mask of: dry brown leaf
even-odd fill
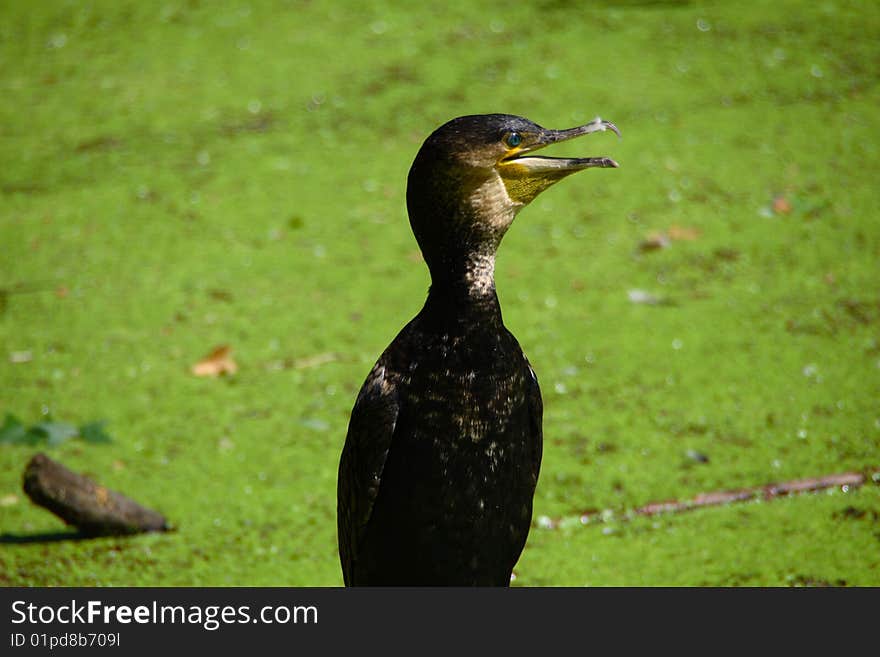
[[[772,207],[774,214],[789,214],[792,209],[791,203],[783,196],[778,196],[773,199]]]
[[[210,377],[217,377],[223,375],[233,374],[237,372],[238,367],[232,356],[232,350],[230,346],[226,345],[221,345],[214,348],[208,355],[192,366],[191,371],[195,376]]]

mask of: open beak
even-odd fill
[[[547,188],[570,174],[590,168],[617,168],[619,163],[608,157],[595,157],[565,158],[530,155],[529,153],[553,144],[596,132],[612,131],[620,137],[620,132],[614,124],[598,117],[588,124],[565,130],[543,130],[530,140],[498,162],[497,170],[505,184],[512,200],[525,205]]]

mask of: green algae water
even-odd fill
[[[0,8],[0,408],[28,426],[49,420],[79,426],[103,420],[110,443],[71,439],[54,444],[0,443],[0,585],[342,585],[335,538],[336,468],[356,392],[379,352],[421,307],[429,281],[404,211],[406,172],[422,140],[438,125],[462,113],[520,113],[546,127],[566,128],[600,116],[617,124],[624,138],[597,134],[556,148],[549,154],[614,157],[621,169],[580,174],[544,194],[520,214],[499,251],[496,280],[504,317],[538,374],[545,397],[544,457],[530,539],[516,570],[515,585],[880,586],[880,405],[880,218],[878,214],[880,7],[862,2],[758,2],[745,13],[733,3],[630,2],[572,3],[455,3],[419,8],[406,3],[192,2],[10,2]],[[20,489],[24,464],[38,450],[167,515],[175,533],[70,541],[60,520],[30,502]],[[865,473],[865,485],[644,518],[627,514],[644,503],[849,471]],[[194,376],[191,367],[219,344],[231,346],[237,372],[216,378]],[[598,512],[601,522],[579,523],[583,513]]]

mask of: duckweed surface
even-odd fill
[[[515,585],[880,585],[880,487],[871,477],[880,467],[880,186],[880,4],[859,2],[759,2],[744,13],[735,3],[695,2],[384,3],[263,1],[4,2],[0,11],[0,411],[29,426],[50,420],[77,427],[103,420],[110,443],[67,438],[52,445],[11,440],[0,446],[0,585],[341,585],[334,533],[336,468],[355,394],[376,357],[422,303],[429,280],[404,213],[405,174],[422,139],[444,120],[467,113],[500,112],[522,114],[548,127],[571,127],[599,115],[618,124],[624,139],[605,133],[558,146],[556,154],[613,156],[622,168],[581,173],[548,191],[518,217],[499,253],[497,283],[505,318],[539,374],[545,397],[545,453],[531,536],[516,571]],[[20,490],[23,467],[37,449],[164,513],[177,527],[174,533],[77,541],[53,515],[32,505]],[[627,518],[626,511],[648,502],[846,471],[866,472],[865,486],[646,518]],[[191,367],[218,345],[229,345],[238,371],[217,378],[193,376]],[[584,511],[605,511],[603,522],[579,523]]]

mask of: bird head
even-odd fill
[[[616,168],[619,164],[607,157],[562,158],[533,155],[536,151],[550,145],[595,132],[609,130],[620,134],[614,124],[598,118],[588,124],[565,130],[546,129],[523,117],[502,114],[464,116],[454,119],[437,128],[422,145],[409,172],[407,191],[407,204],[412,227],[426,260],[434,273],[432,262],[439,258],[448,262],[458,252],[475,251],[494,252],[517,213],[543,191],[570,174],[590,168]]]

